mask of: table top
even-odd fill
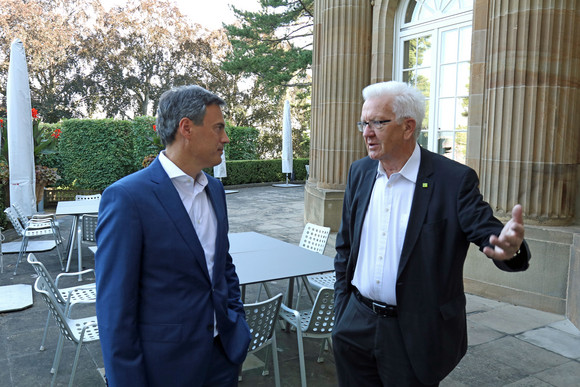
[[[55,213],[57,215],[72,215],[93,214],[97,214],[99,209],[100,199],[92,199],[88,200],[68,201],[58,201]]]
[[[255,232],[229,233],[230,250],[241,285],[271,281],[320,273],[334,271],[334,262],[333,258]]]

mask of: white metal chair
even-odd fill
[[[101,199],[101,194],[95,194],[91,195],[76,195],[75,197],[75,201],[84,200],[90,200]]]
[[[252,337],[248,350],[249,355],[268,346],[272,347],[272,355],[274,370],[275,383],[276,387],[280,387],[280,378],[275,328],[276,321],[277,321],[283,296],[281,293],[267,300],[251,304],[245,304],[244,309]],[[268,353],[266,353],[262,375],[268,375],[269,373],[267,369]],[[238,380],[242,381],[241,369]]]
[[[16,275],[17,269],[23,255],[25,254],[30,238],[52,235],[54,239],[58,255],[60,266],[61,264],[61,270],[64,270],[62,253],[61,250],[62,241],[60,238],[60,234],[57,230],[53,222],[49,220],[31,219],[28,221],[26,225],[22,225],[19,220],[16,213],[12,207],[7,207],[4,212],[12,224],[17,234],[23,238],[21,244],[21,246],[14,271],[14,275]]]
[[[86,318],[72,319],[67,317],[56,300],[53,293],[49,290],[49,286],[44,277],[38,277],[34,287],[36,291],[42,297],[56,321],[61,333],[55,359],[54,371],[51,383],[51,387],[55,385],[61,358],[64,338],[76,344],[76,352],[73,364],[69,383],[69,387],[72,387],[80,353],[83,344],[98,341],[99,339],[99,334],[96,316]]]
[[[63,288],[59,288],[58,283],[61,278],[66,277],[73,277],[81,273],[61,273],[54,280],[43,264],[36,259],[35,255],[31,253],[28,256],[27,260],[32,266],[39,277],[43,277],[46,283],[47,290],[53,293],[54,299],[64,312],[66,316],[70,316],[71,308],[77,304],[96,303],[96,287],[95,283]],[[42,340],[40,347],[40,351],[44,351],[49,322],[51,313],[49,311]],[[82,274],[94,273],[94,269],[87,269],[82,272]]]
[[[60,225],[56,218],[56,215],[52,214],[34,214],[29,217],[25,215],[23,209],[18,203],[14,203],[10,205],[14,210],[18,218],[23,226],[26,227],[28,223],[31,219],[43,221],[43,220],[47,220],[51,222],[53,226],[58,233],[58,237],[62,244],[63,240],[60,230]]]
[[[323,255],[327,243],[331,228],[310,223],[306,223],[299,246]],[[313,302],[313,297],[307,284],[307,281],[310,282],[310,276],[308,277],[301,277],[302,282],[306,290],[311,302]],[[297,280],[298,292],[298,297],[297,304],[298,306],[302,287]],[[314,290],[318,291],[322,286],[319,286]]]
[[[321,288],[318,293],[311,309],[299,311],[289,308],[283,303],[279,314],[283,319],[296,328],[298,345],[301,379],[302,386],[306,387],[306,375],[303,342],[303,338],[316,338],[325,340],[321,346],[318,362],[323,362],[324,343],[330,339],[334,324],[334,290],[329,288]]]
[[[82,242],[96,243],[95,233],[98,219],[97,215],[86,214],[81,216],[78,224],[77,239],[77,249],[78,253],[79,271],[82,266]],[[70,259],[67,260],[66,271],[68,272],[70,265]]]

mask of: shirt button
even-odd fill
[[[376,283],[379,284],[380,282],[380,280],[376,280]]]
[[[384,258],[381,256],[379,256],[378,259],[381,260]]]

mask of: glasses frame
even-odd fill
[[[366,127],[367,125],[373,130],[377,130],[379,131],[383,129],[385,125],[393,121],[391,120],[372,120],[368,122],[364,121],[360,121],[356,123],[358,130],[362,133]]]

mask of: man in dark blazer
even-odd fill
[[[104,191],[101,201],[96,235],[98,248],[96,255],[97,313],[105,371],[109,386],[237,386],[237,372],[247,353],[250,337],[240,296],[239,282],[229,251],[227,210],[224,189],[219,181],[204,173],[201,169],[219,164],[224,145],[229,142],[221,109],[225,103],[222,99],[198,86],[183,86],[168,91],[160,97],[156,129],[166,147],[150,166],[118,181]]]
[[[516,205],[512,212],[512,218],[505,226],[493,216],[493,211],[480,195],[477,175],[471,168],[421,148],[417,143],[425,109],[424,98],[419,91],[401,82],[385,82],[368,86],[363,92],[364,101],[359,127],[366,144],[369,156],[353,163],[350,169],[344,199],[342,222],[337,238],[335,301],[336,324],[332,335],[339,386],[414,386],[437,385],[458,363],[467,350],[465,299],[463,284],[463,267],[469,244],[474,243],[503,271],[521,271],[527,269],[530,253],[523,238],[524,232],[521,206]]]

